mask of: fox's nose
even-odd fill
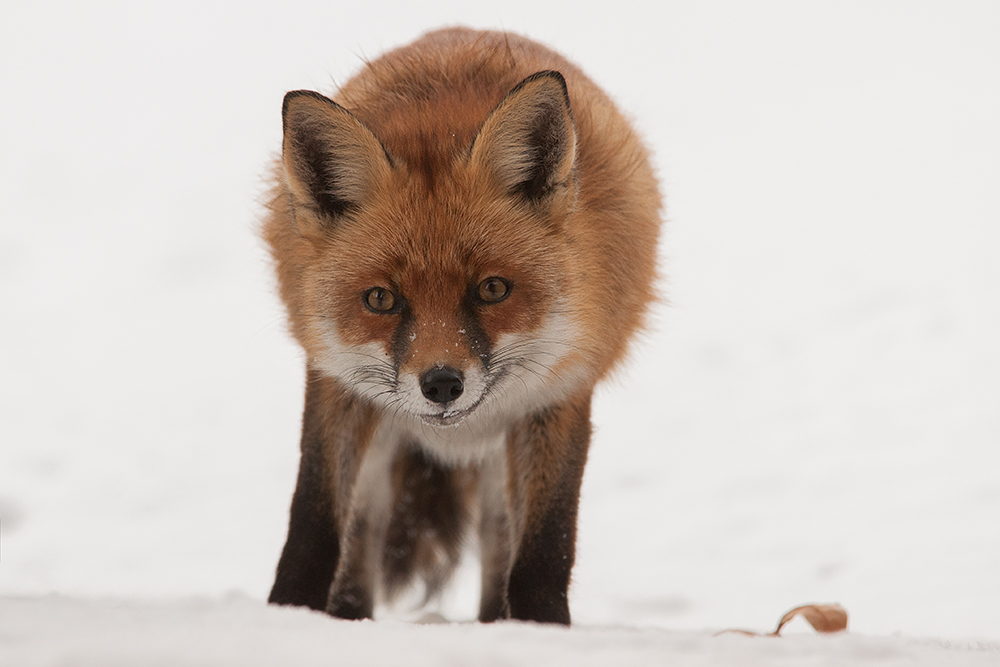
[[[439,403],[446,403],[456,399],[462,394],[464,389],[462,373],[450,367],[436,367],[424,373],[420,380],[422,393],[427,399]]]

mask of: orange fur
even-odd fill
[[[575,66],[543,46],[520,36],[456,28],[433,32],[370,63],[328,100],[311,92],[286,96],[284,153],[274,167],[274,186],[263,232],[274,257],[281,297],[287,308],[291,332],[305,351],[310,374],[307,414],[304,425],[302,487],[307,457],[321,459],[340,546],[340,559],[327,610],[340,616],[370,615],[370,600],[351,607],[343,601],[378,584],[377,577],[360,564],[361,542],[379,545],[374,517],[381,502],[355,487],[370,447],[389,447],[395,464],[395,498],[407,486],[399,476],[420,468],[392,447],[424,447],[448,477],[462,467],[482,482],[497,447],[470,441],[501,442],[506,500],[489,525],[506,527],[511,539],[484,557],[484,581],[504,590],[484,591],[484,620],[507,615],[568,622],[568,611],[539,593],[551,578],[569,577],[546,560],[546,552],[564,550],[571,568],[577,497],[588,443],[590,402],[594,385],[620,361],[652,302],[660,197],[645,147],[610,99]],[[466,392],[481,391],[478,403],[456,401],[454,414],[412,388],[425,387],[427,370],[444,368],[465,380]],[[492,276],[506,280],[510,292],[496,304],[477,301],[475,287]],[[281,584],[282,571],[308,570],[289,559],[280,566],[272,601],[302,603]],[[373,312],[365,297],[374,288],[383,289],[399,311]],[[515,370],[491,371],[490,361],[504,360]],[[293,523],[286,552],[292,548],[297,506],[293,502]],[[466,494],[452,494],[447,502],[469,502]]]

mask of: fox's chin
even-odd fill
[[[431,414],[419,414],[418,417],[426,424],[437,427],[442,427],[457,426],[473,412],[475,408],[470,408],[465,410],[449,411],[447,410],[441,413]]]

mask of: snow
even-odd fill
[[[1000,578],[1000,224],[1000,6],[990,2],[680,3],[597,5],[508,1],[497,7],[440,0],[406,3],[7,3],[0,27],[0,502],[0,664],[309,664],[356,653],[367,664],[526,663],[623,664],[1000,664]],[[280,145],[280,99],[291,88],[331,89],[367,58],[441,24],[459,23],[525,32],[573,57],[633,115],[655,152],[668,203],[662,248],[665,299],[627,367],[600,391],[595,407],[596,432],[583,492],[570,631],[516,625],[417,625],[390,617],[356,625],[263,604],[283,540],[295,472],[303,374],[301,355],[286,335],[265,252],[255,235],[266,164]],[[759,639],[711,635],[730,626],[769,630],[783,611],[806,602],[841,602],[851,614],[849,635]],[[469,562],[438,610],[459,622],[474,616],[477,577]]]
[[[246,667],[269,665],[397,665],[439,667],[443,665],[563,665],[576,667],[639,666],[662,664],[667,657],[674,666],[830,665],[839,664],[919,667],[996,665],[1000,657],[1000,645],[969,642],[952,643],[926,639],[875,637],[845,634],[833,636],[798,635],[776,639],[689,632],[683,633],[654,628],[589,626],[570,630],[527,623],[423,625],[396,621],[340,621],[303,609],[270,607],[258,601],[236,598],[224,600],[182,600],[158,603],[129,600],[86,600],[52,597],[0,600],[0,662],[22,666],[71,664],[78,667],[139,664],[171,666],[236,664]]]

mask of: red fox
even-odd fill
[[[590,413],[594,385],[620,361],[652,301],[661,200],[646,148],[607,95],[565,58],[522,36],[457,28],[436,31],[374,60],[330,98],[312,91],[289,91],[282,104],[283,143],[263,232],[272,254],[292,334],[305,351],[307,367],[300,465],[288,533],[268,602],[307,606],[344,619],[371,618],[377,601],[388,600],[411,583],[424,583],[429,600],[450,577],[464,545],[477,530],[483,571],[479,619],[484,622],[508,618],[570,624],[567,593],[574,560],[578,497],[591,434]]]

